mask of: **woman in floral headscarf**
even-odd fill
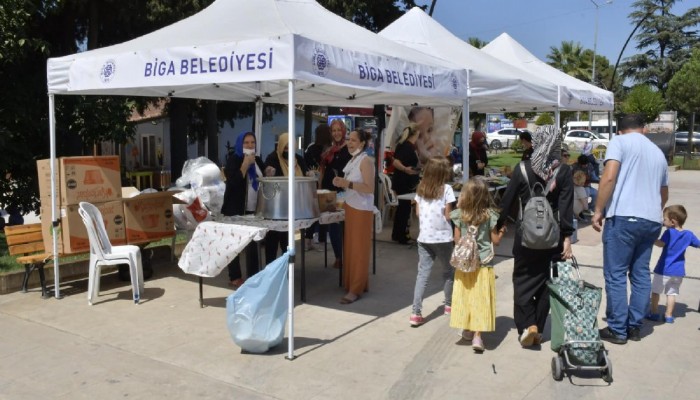
[[[514,318],[521,345],[527,347],[540,344],[547,316],[549,312],[549,294],[546,283],[549,278],[551,262],[571,258],[572,254],[570,237],[573,233],[573,181],[571,169],[566,163],[560,163],[561,146],[558,131],[554,126],[544,126],[538,128],[532,138],[534,151],[530,160],[522,161],[530,186],[529,188],[518,164],[514,169],[512,177],[503,195],[500,206],[501,210],[510,210],[513,203],[520,200],[520,207],[524,206],[530,198],[531,187],[537,182],[549,187],[547,198],[555,215],[559,217],[560,239],[558,247],[545,250],[530,249],[522,246],[520,233],[516,230],[513,247],[514,265],[513,275],[514,301]],[[497,223],[498,230],[506,223],[507,213],[502,213]]]

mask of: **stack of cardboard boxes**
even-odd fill
[[[57,200],[60,224],[58,229],[59,253],[63,254],[80,253],[89,251],[89,240],[86,229],[78,212],[79,202],[84,201],[94,204],[101,211],[109,239],[113,245],[137,244],[174,236],[174,224],[172,206],[173,198],[171,193],[163,192],[140,195],[124,199],[122,193],[119,156],[88,157],[64,157],[56,160],[56,170]],[[51,181],[50,160],[38,160],[37,164],[41,205],[42,230],[46,249],[52,249],[51,208]]]

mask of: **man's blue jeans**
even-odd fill
[[[606,219],[603,233],[604,255],[604,274],[607,306],[606,313],[608,327],[613,333],[622,338],[627,338],[627,329],[640,327],[650,301],[651,283],[649,265],[653,245],[661,230],[661,224],[640,218],[616,216]],[[630,294],[628,303],[627,290],[627,281],[628,275],[630,282]]]

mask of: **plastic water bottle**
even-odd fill
[[[578,229],[577,219],[578,218],[574,217],[573,222],[573,226],[574,230],[572,235],[571,238],[571,242],[572,244],[577,242],[578,241],[577,236],[577,227]]]

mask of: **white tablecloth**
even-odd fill
[[[186,273],[204,277],[216,277],[252,240],[261,241],[269,230],[283,232],[288,231],[288,220],[269,220],[249,215],[243,216],[222,217],[219,222],[209,221],[200,223],[183,251],[179,261],[178,266]],[[316,220],[321,224],[335,223],[344,221],[345,215],[344,210],[321,213],[319,218],[296,220],[294,226],[295,230],[310,228]],[[382,224],[380,213],[375,209],[375,216],[377,233],[381,232]]]
[[[288,232],[288,220],[270,220],[261,218],[254,215],[246,215],[244,216],[230,216],[221,218],[221,223],[226,223],[264,228],[268,230],[282,232]],[[314,218],[310,219],[300,219],[294,221],[294,230],[305,229],[309,227],[319,220],[319,218]]]
[[[284,232],[288,231],[287,220],[269,220],[260,218],[253,215],[241,216],[224,217],[219,220],[223,223],[230,223],[249,226],[265,227],[271,230]],[[327,224],[343,222],[345,218],[344,209],[333,211],[322,212],[318,218],[298,220],[295,221],[294,229],[296,230],[309,228],[316,221],[323,225]],[[379,210],[375,208],[374,212],[376,223],[377,233],[380,233],[382,229],[382,222]]]
[[[259,241],[264,238],[268,230],[266,227],[248,226],[230,223],[219,223],[210,221],[200,223],[183,251],[179,261],[178,266],[186,273],[204,277],[215,277],[253,240]]]

